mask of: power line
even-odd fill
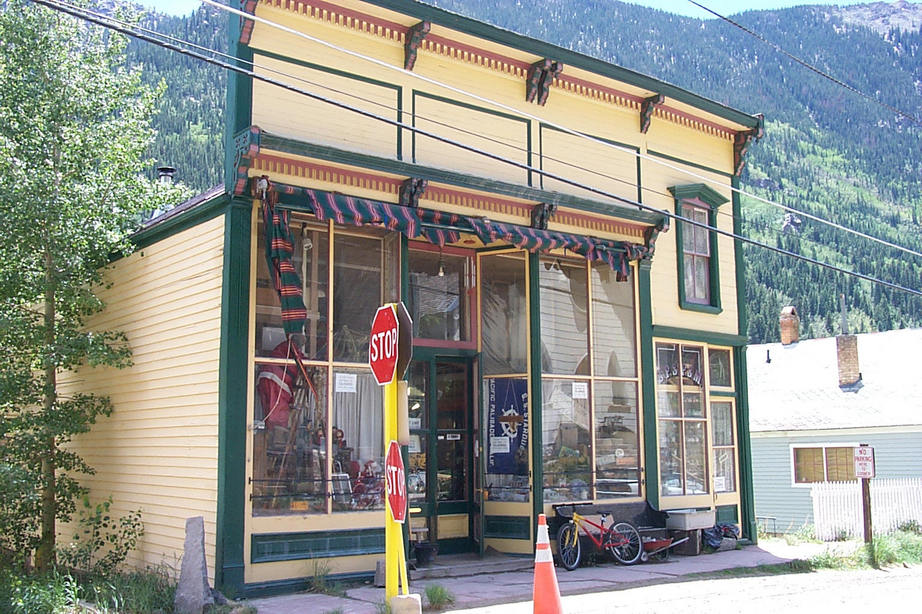
[[[692,4],[728,23],[764,43],[783,55],[825,79],[884,108],[893,113],[904,118],[917,125],[922,127],[922,120],[897,108],[875,98],[829,74],[787,51],[775,43],[768,40],[763,36],[731,19],[718,13],[694,0],[687,0]]]
[[[526,164],[500,156],[405,123],[375,114],[262,75],[250,70],[223,62],[154,38],[122,25],[115,18],[90,16],[82,8],[53,0],[32,0],[36,3],[118,32],[249,77],[370,118],[429,137],[444,143],[497,161],[542,175],[640,209],[652,212],[752,245],[890,288],[922,297],[922,291],[909,288],[854,271],[848,270],[711,226],[668,211],[654,208],[608,192]]]
[[[252,20],[339,52],[447,90],[535,121],[540,122],[569,134],[609,148],[635,156],[705,182],[749,197],[755,200],[833,227],[888,247],[922,258],[922,253],[827,220],[725,184],[703,175],[653,156],[636,151],[575,130],[565,126],[505,104],[425,76],[367,55],[337,45],[262,17],[242,11],[213,0],[201,0],[205,3],[242,18]]]

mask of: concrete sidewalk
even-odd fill
[[[780,539],[772,539],[755,546],[746,546],[741,549],[694,556],[673,556],[666,562],[651,562],[629,566],[607,563],[591,567],[582,567],[570,572],[560,567],[556,568],[558,582],[562,595],[569,595],[614,590],[635,586],[675,581],[683,576],[735,568],[784,563],[794,559],[808,559],[827,550],[827,544],[805,544],[790,546]],[[411,582],[412,592],[421,594],[425,605],[425,587],[430,584],[439,584],[449,590],[456,598],[449,611],[503,603],[531,600],[532,595],[533,571],[517,571]],[[256,608],[259,614],[282,614],[339,612],[343,614],[377,614],[383,611],[384,589],[369,585],[348,590],[345,597],[305,593],[249,600],[247,604]]]

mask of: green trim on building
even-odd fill
[[[737,393],[732,391],[726,391],[710,389],[709,393],[711,397],[719,397],[730,398],[734,399],[737,397]]]
[[[142,229],[133,234],[131,238],[136,247],[141,249],[208,221],[225,213],[230,199],[227,194],[222,193],[217,196],[193,207],[188,210],[175,215],[153,225]]]
[[[700,164],[684,159],[664,153],[648,149],[646,153],[650,156],[659,158],[701,170],[717,174],[727,178],[736,177],[730,172],[724,171],[711,167]]]
[[[403,87],[393,83],[364,76],[359,74],[341,70],[261,49],[257,49],[252,55],[261,55],[269,58],[294,64],[298,66],[346,78],[396,91],[395,113],[397,122],[402,122],[403,106]],[[396,126],[396,159],[402,159],[402,127]],[[375,113],[381,113],[376,108]]]
[[[309,590],[312,586],[312,576],[306,576],[297,578],[245,584],[242,597],[251,598],[264,597],[278,595],[286,595]],[[327,575],[326,579],[331,582],[340,582],[363,581],[368,580],[374,577],[374,571],[352,572]]]
[[[412,101],[411,105],[413,122],[413,127],[417,127],[416,118],[417,120],[416,102],[417,98],[426,98],[466,109],[480,112],[510,120],[520,122],[525,125],[526,163],[531,168],[533,155],[531,127],[531,120],[513,114],[436,95],[413,89],[411,95]],[[413,131],[411,138],[412,159],[415,164],[417,157],[416,152],[417,132]],[[532,174],[534,173],[530,169],[525,171],[528,185],[533,185]]]
[[[644,431],[643,451],[644,455],[644,478],[646,486],[646,499],[653,509],[659,509],[659,486],[656,407],[654,345],[653,346],[654,328],[652,322],[651,261],[642,259],[638,264],[638,281],[640,333],[640,373],[645,375],[641,379],[643,427]]]
[[[738,239],[734,239],[738,318],[739,330],[745,341],[733,351],[736,370],[737,412],[738,460],[740,470],[740,504],[742,531],[744,536],[756,543],[758,538],[758,531],[755,513],[754,492],[749,423],[748,384],[748,371],[745,345],[748,341],[748,312],[747,308],[745,263],[742,243]],[[733,230],[735,235],[740,236],[742,231],[741,205],[739,191],[739,177],[733,177],[730,186],[734,189],[732,195]]]
[[[709,271],[709,304],[692,302],[687,299],[685,279],[684,228],[686,223],[676,219],[675,229],[678,290],[679,307],[684,310],[716,314],[722,312],[721,301],[718,245],[716,233],[708,231],[709,253],[708,259]],[[717,211],[720,205],[727,202],[726,198],[705,184],[694,184],[674,186],[667,188],[675,198],[675,214],[681,217],[683,202],[690,199],[697,199],[708,206],[707,217],[709,226],[717,228]]]
[[[595,213],[655,226],[668,216],[662,214],[642,211],[628,205],[621,206],[542,190],[531,187],[477,177],[472,175],[349,151],[322,145],[302,142],[262,132],[260,139],[260,148],[301,156],[354,166],[409,177],[421,178],[440,183],[538,202],[553,204],[587,212]]]
[[[593,139],[623,148],[631,149],[639,155],[635,155],[636,173],[635,181],[636,183],[636,198],[637,202],[642,203],[641,171],[640,160],[640,148],[634,145],[613,140],[589,134],[585,134]],[[543,134],[545,129],[559,133],[568,134],[567,132],[549,124],[541,123],[538,130],[539,134],[539,157],[541,170],[544,170]],[[544,189],[543,178],[543,174],[539,183],[541,189]]]
[[[232,194],[237,177],[237,168],[235,136],[242,131],[248,129],[252,122],[253,81],[251,77],[232,71],[227,74],[225,134],[224,136],[225,146],[224,175],[225,190]],[[247,45],[240,43],[241,19],[232,15],[227,16],[228,23],[229,51],[236,59],[228,60],[234,65],[244,69],[252,68],[253,50]]]
[[[657,325],[652,327],[652,336],[654,337],[711,344],[714,345],[737,347],[745,345],[747,341],[746,337],[739,335],[724,333],[704,331],[699,330]]]
[[[529,411],[531,418],[532,480],[533,490],[533,517],[536,523],[539,514],[543,513],[544,504],[543,489],[544,485],[543,468],[543,413],[541,344],[540,307],[540,286],[539,273],[540,255],[536,253],[528,253],[528,282],[529,292],[530,351],[531,377]],[[531,525],[531,518],[528,530],[530,537]]]
[[[486,515],[484,518],[484,538],[491,538],[531,540],[531,518],[523,516],[510,516]]]
[[[364,0],[372,4],[496,43],[518,49],[535,55],[541,58],[549,58],[561,62],[566,66],[582,69],[650,91],[661,94],[732,122],[751,128],[759,126],[759,119],[675,86],[613,64],[542,41],[531,38],[432,6],[409,0]]]
[[[373,529],[353,529],[307,532],[263,534],[255,534],[251,536],[251,563],[259,563],[361,555],[385,553],[385,533],[383,527]]]
[[[230,200],[226,211],[221,315],[221,339],[219,357],[218,438],[218,458],[216,524],[215,583],[227,596],[239,595],[244,583],[244,529],[246,473],[247,402],[249,317],[251,206],[250,201]]]

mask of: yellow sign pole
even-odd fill
[[[389,502],[389,492],[386,491],[385,528],[386,566],[385,586],[386,602],[390,603],[391,598],[398,594],[398,571],[400,567],[401,558],[399,554],[403,547],[402,530],[400,524],[394,521]],[[397,427],[397,386],[396,377],[392,382],[384,386],[384,451],[388,448],[389,442],[396,439]],[[385,488],[388,489],[388,480],[385,478]]]

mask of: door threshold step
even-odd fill
[[[482,558],[472,555],[446,555],[438,557],[428,566],[410,570],[409,574],[410,580],[420,580],[440,578],[447,578],[530,570],[534,568],[534,562],[532,557],[520,557],[496,555]]]

